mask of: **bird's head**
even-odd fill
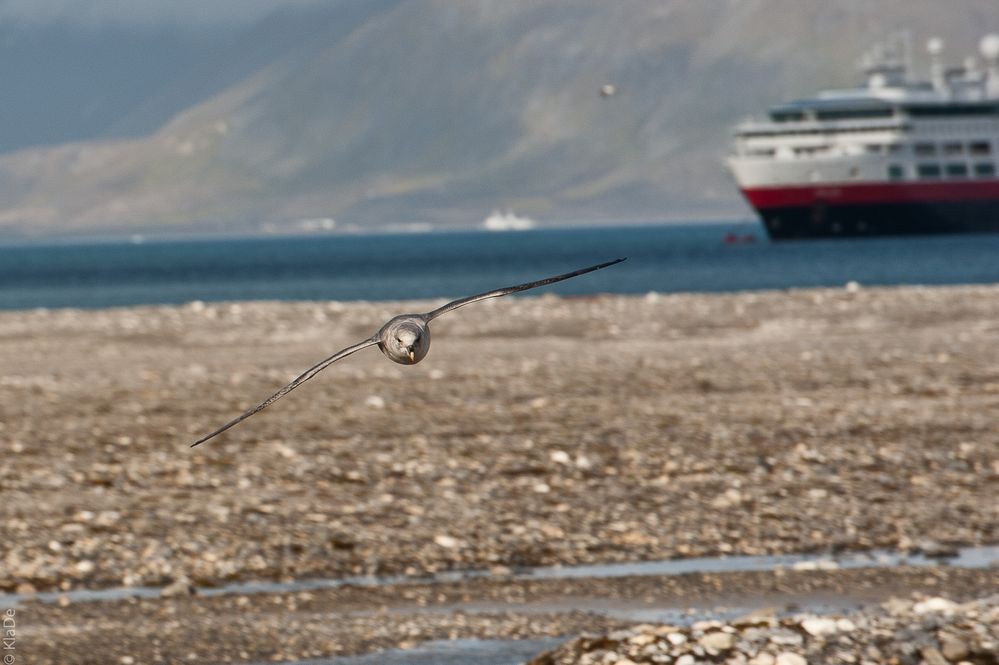
[[[429,350],[430,342],[430,331],[425,323],[415,317],[404,316],[391,320],[381,331],[379,345],[384,354],[395,362],[408,365],[415,364],[424,358]]]

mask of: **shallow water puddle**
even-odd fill
[[[395,649],[357,656],[301,661],[297,661],[295,665],[519,665],[543,651],[553,648],[569,638],[543,638],[539,639],[504,640],[468,639],[431,641],[411,649]]]
[[[783,607],[775,613],[779,616],[796,612],[805,612],[820,615],[856,608],[862,604],[853,598],[816,594],[800,596],[783,595],[754,597],[751,604],[682,609],[675,606],[619,600],[576,598],[569,600],[532,602],[523,606],[498,603],[463,603],[422,609],[428,612],[498,612],[514,610],[521,613],[593,612],[628,621],[688,626],[696,621],[708,619],[729,621],[762,608]],[[518,665],[566,641],[570,637],[513,640],[473,639],[428,641],[412,649],[396,649],[357,656],[301,661],[295,661],[294,665],[364,665],[380,663],[391,665],[450,665],[454,664],[483,665]],[[745,604],[746,597],[738,600]]]
[[[407,576],[324,578],[282,582],[239,582],[217,587],[201,587],[196,593],[205,597],[240,594],[281,593],[337,588],[345,586],[372,587],[460,582],[464,580],[490,578],[498,580],[541,580],[624,577],[631,576],[670,576],[697,573],[762,572],[785,568],[803,570],[877,568],[944,565],[961,568],[984,568],[999,564],[999,545],[959,548],[956,555],[948,558],[932,558],[924,555],[882,550],[836,555],[805,554],[793,555],[710,557],[656,561],[513,569],[510,575],[496,576],[488,571],[447,571],[430,576],[414,577]],[[51,603],[66,595],[72,603],[110,601],[131,598],[157,598],[162,590],[157,587],[116,587],[102,590],[73,590],[65,592],[43,592],[32,595],[0,594],[0,606],[10,607],[29,600]]]

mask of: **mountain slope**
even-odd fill
[[[413,222],[476,224],[494,207],[508,207],[542,219],[656,217],[746,212],[721,165],[731,123],[778,100],[854,82],[856,57],[888,30],[908,25],[919,38],[936,33],[949,42],[953,59],[972,49],[985,30],[999,30],[999,6],[989,0],[966,0],[958,12],[930,0],[867,3],[804,3],[793,0],[713,0],[706,2],[543,0],[494,3],[441,0],[401,0],[346,22],[338,11],[319,13],[293,44],[241,79],[179,114],[153,134],[138,138],[87,142],[24,150],[0,156],[0,228],[19,234],[153,229],[234,230],[300,218],[333,216],[341,223],[366,227]],[[615,84],[618,94],[604,99],[597,93],[604,83]],[[238,48],[252,50],[252,39]]]

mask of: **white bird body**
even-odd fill
[[[431,337],[428,322],[419,314],[408,314],[395,317],[385,324],[378,332],[378,346],[387,357],[395,362],[406,365],[416,364],[426,356],[429,350]]]

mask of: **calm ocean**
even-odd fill
[[[99,307],[203,301],[266,299],[289,300],[373,300],[459,296],[548,276],[622,256],[630,259],[621,265],[552,287],[553,291],[564,294],[700,291],[704,292],[842,285],[852,280],[869,285],[986,283],[999,282],[999,235],[975,235],[857,239],[769,243],[759,223],[745,222],[501,232],[464,232],[394,235],[297,237],[103,243],[0,246],[0,309],[47,307]],[[727,234],[756,236],[752,244],[729,244],[723,240]]]

